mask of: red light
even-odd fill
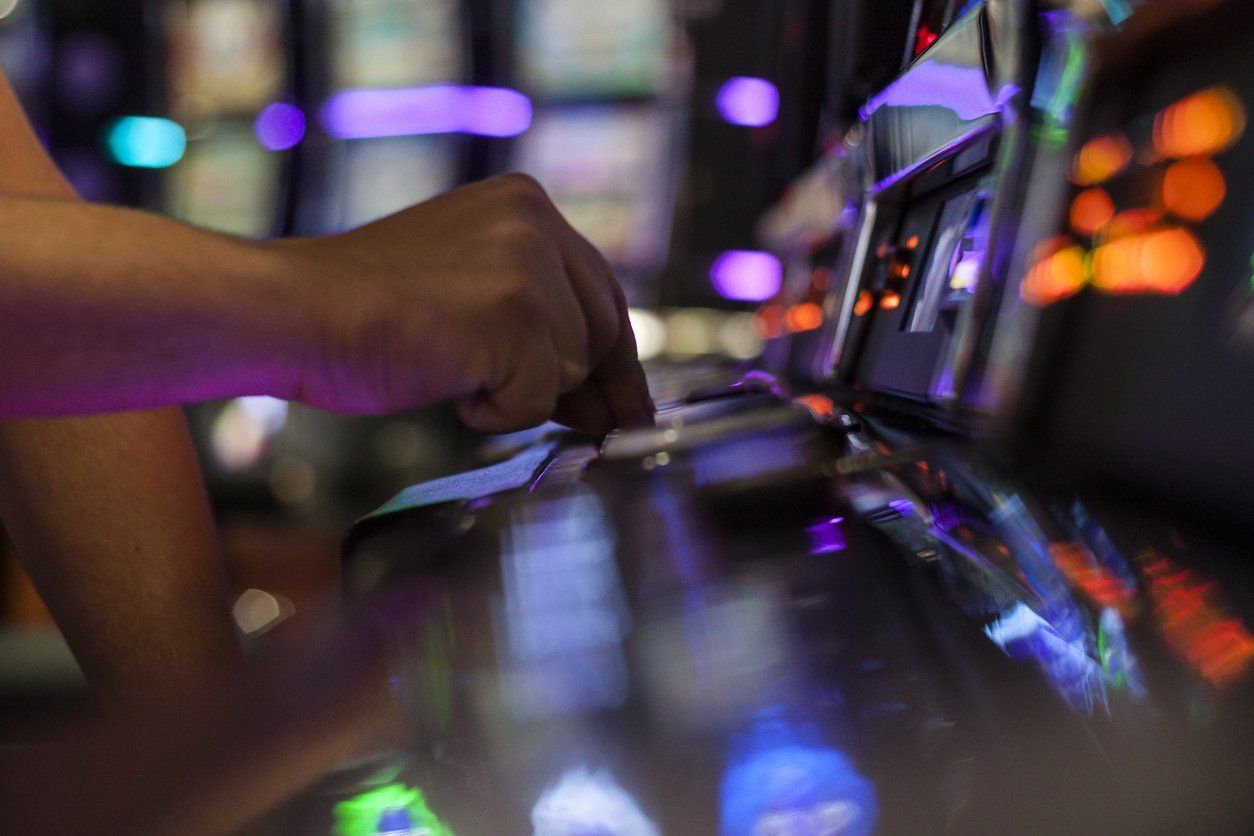
[[[921,24],[917,32],[914,54],[916,57],[928,49],[938,38],[938,33],[934,32],[927,23]]]
[[[809,409],[813,414],[819,417],[827,417],[835,414],[835,403],[829,398],[820,394],[809,394],[796,398],[797,402]]]

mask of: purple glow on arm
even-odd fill
[[[723,253],[714,262],[710,271],[710,279],[716,291],[724,298],[739,301],[760,302],[769,299],[779,292],[783,279],[783,266],[776,257],[766,252],[736,250]]]
[[[778,115],[779,105],[779,92],[774,84],[764,79],[748,77],[733,77],[723,84],[716,95],[715,102],[718,111],[726,121],[732,124],[749,127],[764,127],[774,122]]]
[[[342,91],[333,95],[321,109],[321,121],[330,135],[340,139],[352,139],[448,133],[463,133],[482,136],[503,137],[515,136],[525,131],[531,124],[532,109],[530,100],[520,92],[506,88],[472,87],[445,84],[401,89],[362,89]]]
[[[275,102],[262,109],[254,123],[254,132],[262,146],[271,151],[285,150],[293,147],[303,140],[306,128],[306,119],[304,113],[296,106],[282,102]]]

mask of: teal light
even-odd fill
[[[178,162],[185,153],[187,142],[185,130],[178,124],[165,118],[137,116],[126,116],[118,119],[109,126],[105,138],[105,143],[110,155],[114,161],[124,166],[155,169],[168,167]]]

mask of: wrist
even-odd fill
[[[248,249],[247,309],[250,322],[244,328],[256,334],[258,376],[267,394],[287,400],[299,400],[312,364],[316,362],[335,307],[331,291],[334,283],[325,280],[326,264],[314,254],[309,252],[314,239],[276,239],[262,242],[242,242]]]

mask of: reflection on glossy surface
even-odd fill
[[[1013,659],[1024,659],[1034,662],[1045,675],[1048,682],[1073,709],[1092,715],[1097,710],[1109,711],[1105,684],[1100,666],[1089,657],[1080,643],[1069,641],[1048,623],[1024,604],[1020,602],[1015,604],[1007,613],[984,628],[985,633]]]
[[[823,744],[817,728],[768,717],[755,723],[751,730],[734,744],[735,750],[721,785],[721,833],[725,836],[863,836],[873,831],[878,815],[876,794],[871,782],[857,772],[846,754]]]
[[[626,697],[627,675],[622,643],[630,623],[614,560],[614,538],[595,494],[582,492],[517,512],[501,535],[501,572],[504,595],[501,617],[503,627],[502,654],[510,663],[504,683],[506,705],[519,718],[531,718],[618,706]]]
[[[606,771],[594,772],[582,767],[565,772],[554,785],[545,791],[532,810],[531,819],[534,836],[659,836],[660,832],[654,823],[645,816],[634,798],[615,782]]]
[[[398,832],[426,836],[453,836],[453,831],[448,828],[430,808],[421,790],[397,783],[366,791],[335,805],[335,836],[373,836],[377,834]]]

